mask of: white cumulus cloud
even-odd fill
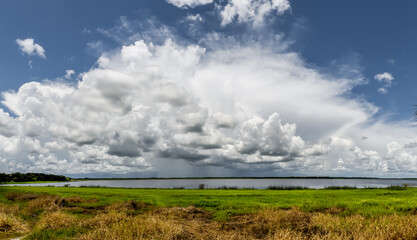
[[[373,77],[380,82],[381,82],[388,85],[389,86],[391,86],[392,82],[394,79],[394,78],[391,73],[386,72],[378,74],[377,74]]]
[[[197,15],[188,15],[186,18],[186,20],[193,22],[197,21],[198,22],[202,22],[204,21],[203,17],[199,14],[195,14]]]
[[[66,70],[65,78],[67,79],[71,79],[72,75],[76,74],[75,73],[75,71],[71,69],[67,69],[69,70]]]
[[[226,6],[220,8],[221,25],[224,26],[231,23],[236,19],[238,23],[245,23],[249,22],[254,24],[255,26],[263,24],[265,17],[271,14],[275,13],[279,15],[283,14],[291,8],[290,4],[288,0],[229,0]]]
[[[417,154],[414,148],[416,127],[406,121],[396,124],[373,118],[378,108],[364,99],[351,97],[350,90],[365,81],[359,74],[354,77],[336,77],[311,67],[296,53],[283,49],[277,50],[261,41],[219,43],[208,36],[199,44],[189,44],[168,37],[161,43],[141,39],[108,53],[103,53],[91,69],[81,74],[78,82],[55,81],[31,82],[24,84],[16,91],[2,92],[2,104],[8,109],[0,109],[0,168],[9,171],[39,171],[70,174],[92,174],[96,173],[115,174],[164,172],[171,175],[175,171],[202,167],[238,171],[264,171],[269,173],[302,174],[328,174],[344,172],[371,175],[398,174],[415,171],[407,168],[407,164],[414,164]],[[380,81],[391,81],[389,75],[383,75]],[[74,73],[68,69],[66,76],[71,77]],[[195,174],[191,171],[176,175]],[[203,42],[210,46],[206,49]]]
[[[221,21],[221,25],[225,26],[234,22],[243,23],[249,23],[255,26],[259,26],[263,25],[266,18],[274,14],[281,15],[291,9],[290,1],[286,0],[227,0],[225,1],[219,1],[216,5],[217,12]],[[165,0],[169,3],[181,8],[193,8],[197,6],[209,4],[215,2],[214,0]],[[204,21],[200,14],[195,15],[189,15],[186,20],[200,21]]]
[[[388,87],[389,89],[392,85],[393,80],[394,82],[394,78],[391,73],[385,72],[384,73],[376,74],[374,77],[377,81],[383,84],[383,87],[379,88],[378,91],[379,92],[382,94],[386,94],[388,91]]]
[[[267,105],[261,112],[253,111],[256,106],[274,95],[252,95],[256,99],[247,98],[251,91],[251,78],[259,73],[250,67],[259,60],[249,48],[236,49],[234,53],[224,49],[209,54],[201,45],[179,45],[168,38],[162,46],[141,41],[125,46],[115,55],[103,55],[98,61],[98,66],[82,74],[82,80],[75,86],[50,81],[25,83],[17,92],[4,92],[2,102],[17,118],[10,117],[4,112],[1,116],[2,136],[7,139],[1,156],[19,160],[12,168],[18,170],[18,166],[35,169],[46,164],[63,167],[61,171],[73,172],[116,171],[152,171],[152,158],[185,159],[189,164],[226,166],[236,168],[246,168],[245,164],[268,164],[292,161],[299,158],[317,156],[326,153],[312,150],[315,146],[296,136],[296,124],[282,124],[281,118]],[[280,80],[272,66],[265,66],[265,84],[269,85],[272,79]],[[271,65],[279,65],[281,61],[291,64],[285,56],[271,55],[269,59],[282,58]],[[231,88],[238,79],[244,88]],[[232,65],[219,64],[226,57]],[[244,57],[235,58],[237,52],[244,53]],[[227,92],[213,91],[213,89],[222,89]],[[243,69],[247,69],[247,73],[238,73]],[[217,73],[217,80],[210,77]],[[264,120],[256,115],[265,116]]]
[[[16,39],[16,43],[17,43],[19,47],[23,54],[24,53],[30,55],[36,55],[42,58],[46,58],[45,52],[44,48],[40,45],[34,42],[34,39],[30,38],[28,38],[23,40],[21,39]]]
[[[386,94],[388,91],[386,88],[382,87],[380,88],[378,88],[378,92],[382,94]]]
[[[181,8],[185,8],[188,7],[193,8],[197,6],[209,4],[213,2],[213,0],[165,0],[169,3],[172,4],[177,7]]]

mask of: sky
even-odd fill
[[[135,0],[112,1],[108,0],[68,1],[40,0],[2,0],[0,6],[0,172],[38,172],[58,174],[74,177],[144,177],[333,176],[356,177],[417,177],[417,128],[415,115],[417,100],[416,68],[417,56],[417,16],[413,11],[417,6],[416,1],[358,0],[325,1],[279,0]]]

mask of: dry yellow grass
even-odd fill
[[[26,233],[29,229],[28,227],[23,221],[12,215],[3,213],[0,213],[0,236],[4,235],[8,235],[18,233]]]
[[[248,214],[235,217],[226,222],[213,221],[209,213],[193,207],[188,208],[170,208],[160,209],[141,215],[133,217],[120,213],[112,213],[96,216],[96,222],[110,217],[111,220],[103,220],[105,224],[93,224],[90,231],[77,238],[84,240],[113,239],[117,240],[140,239],[213,239],[221,240],[228,239],[266,239],[270,240],[287,239],[387,239],[417,239],[417,216],[401,216],[395,215],[371,218],[356,215],[345,217],[330,213],[313,213],[303,212],[296,208],[289,210],[278,210],[266,209],[254,214]]]
[[[70,215],[61,211],[56,211],[54,212],[45,212],[36,226],[36,229],[54,229],[54,230],[62,228],[67,228],[77,223],[77,219],[74,215]]]
[[[0,203],[0,213],[11,214],[15,214],[19,212],[20,208],[18,204],[13,204],[7,205]]]
[[[59,200],[60,198],[56,196],[49,196],[45,195],[47,196],[42,196],[38,198],[31,200],[28,205],[27,209],[30,210],[39,210],[54,211],[58,209],[59,207]]]
[[[83,200],[79,197],[65,197],[67,198],[62,197],[45,195],[41,195],[29,201],[28,205],[27,210],[36,211],[36,210],[49,211],[55,211],[61,208],[61,207],[65,207],[72,204],[83,202]]]

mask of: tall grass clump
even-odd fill
[[[8,205],[0,203],[0,213],[9,214],[17,214],[19,212],[20,208],[21,207],[17,204],[6,204]]]
[[[12,234],[21,233],[25,233],[29,231],[28,225],[24,223],[24,222],[13,215],[10,214],[0,213],[0,237],[2,236],[6,236]]]
[[[54,212],[45,212],[36,226],[36,229],[42,230],[47,229],[52,229],[54,230],[62,228],[68,228],[76,224],[78,219],[74,216],[61,211],[56,211]]]

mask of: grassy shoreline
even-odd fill
[[[34,184],[51,183],[59,183],[64,181],[27,181],[28,182],[0,182],[0,186],[2,185],[6,185],[23,184]],[[65,181],[66,182],[76,182],[71,180],[72,181]]]
[[[96,205],[104,205],[116,201],[125,201],[134,200],[151,204],[158,207],[173,207],[178,206],[183,207],[194,206],[213,211],[220,212],[225,209],[235,209],[229,213],[249,212],[264,207],[272,207],[286,209],[296,206],[305,211],[318,211],[335,207],[342,207],[352,212],[366,215],[400,213],[417,212],[417,187],[405,188],[401,187],[352,189],[337,188],[319,189],[296,189],[290,190],[280,189],[276,190],[266,189],[161,189],[146,188],[144,189],[126,188],[94,187],[45,187],[7,186],[7,188],[0,188],[0,202],[6,202],[5,196],[10,193],[50,195],[64,197],[70,197],[75,196],[88,199],[97,199]]]
[[[132,224],[136,221],[147,221],[155,217],[163,221],[169,218],[172,224],[179,220],[184,227],[194,222],[186,216],[190,215],[204,222],[210,222],[214,226],[237,224],[244,219],[251,218],[272,218],[276,215],[281,217],[276,226],[271,228],[265,236],[276,233],[275,229],[288,230],[290,234],[300,234],[307,238],[306,234],[292,231],[307,224],[312,224],[311,219],[317,217],[330,218],[337,222],[359,218],[363,220],[365,224],[376,224],[380,221],[412,221],[416,220],[417,230],[417,188],[348,189],[316,189],[275,190],[237,189],[230,190],[220,189],[148,189],[102,188],[35,187],[19,187],[10,186],[0,188],[0,212],[8,213],[9,221],[20,221],[27,229],[21,233],[30,233],[27,239],[82,239],[81,234],[97,234],[103,238],[110,237],[98,234],[98,226],[86,227],[88,221],[93,221],[115,217],[112,209],[123,213],[119,217]],[[46,219],[60,216],[74,221],[68,225],[64,224],[60,227],[45,228],[39,227]],[[284,224],[284,219],[295,214],[311,220],[289,227]],[[19,235],[18,231],[0,232],[0,238]],[[86,224],[82,226],[71,225],[78,221]],[[47,238],[45,234],[50,234],[53,238]],[[142,239],[152,239],[151,235]],[[260,220],[259,224],[268,224]],[[192,228],[187,232],[194,232]],[[122,239],[135,239],[127,237]],[[395,224],[390,227],[395,229]],[[247,239],[252,238],[248,234]]]

